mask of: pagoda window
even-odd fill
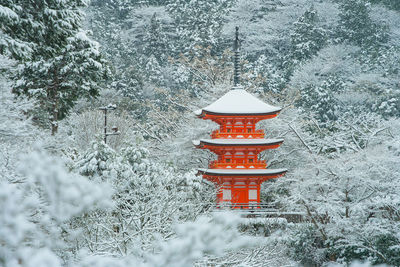
[[[231,161],[231,159],[227,158],[226,161],[226,163],[230,163]]]
[[[252,189],[248,191],[249,193],[249,199],[252,200],[257,200],[257,190],[254,190]]]
[[[230,133],[231,132],[231,128],[227,128],[227,132]]]
[[[253,163],[253,159],[252,158],[248,160],[249,163]]]
[[[230,200],[232,199],[231,194],[231,190],[227,189],[223,189],[223,200]]]
[[[252,129],[250,128],[248,128],[247,131],[249,133],[251,133]]]

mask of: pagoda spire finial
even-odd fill
[[[234,88],[235,88],[239,87],[240,83],[240,68],[239,64],[240,60],[240,52],[239,33],[239,28],[240,27],[236,26],[236,30],[234,44]]]

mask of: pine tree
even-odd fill
[[[326,31],[322,28],[316,25],[319,20],[317,12],[314,8],[311,8],[305,12],[294,24],[294,31],[291,35],[292,47],[293,52],[293,57],[298,60],[303,60],[311,58],[314,55],[325,45],[327,37]]]
[[[18,12],[21,8],[15,1],[11,1],[2,0],[0,3],[0,53],[6,55],[10,55],[12,54],[15,58],[20,59],[29,57],[29,56],[32,51],[29,40],[21,40],[15,33],[18,24],[22,23],[21,19]]]
[[[207,47],[209,46],[214,47],[219,45],[223,23],[223,16],[220,15],[227,12],[232,3],[228,0],[194,0],[192,1],[182,0],[172,1],[167,5],[167,10],[174,19],[174,22],[178,39],[176,41],[177,53],[184,53],[194,49],[197,46]]]
[[[297,102],[297,105],[301,106],[305,110],[312,113],[316,119],[324,125],[332,121],[335,121],[338,117],[338,112],[340,108],[339,102],[335,95],[343,90],[343,82],[336,77],[329,77],[323,81],[321,85],[315,85],[311,84],[302,89],[300,93],[301,97]]]
[[[143,50],[143,54],[149,57],[154,56],[157,60],[159,64],[164,65],[166,64],[169,50],[169,41],[164,29],[156,13],[155,12],[151,18],[149,25],[146,28],[146,33],[143,40],[144,45]]]
[[[385,5],[390,8],[394,10],[400,11],[400,1],[396,0],[368,0],[372,3],[384,4]]]
[[[362,0],[349,0],[347,1],[342,1],[340,7],[338,35],[341,39],[348,41],[357,45],[369,47],[378,45],[384,43],[388,40],[387,27],[384,25],[380,25],[371,19],[369,3]]]
[[[148,59],[146,65],[145,64],[145,69],[148,75],[147,79],[152,83],[153,83],[156,85],[160,85],[158,84],[162,83],[162,74],[160,66],[158,61],[154,55],[151,55]]]
[[[35,0],[28,1],[16,0],[17,1],[3,3],[3,6],[13,11],[18,17],[5,23],[1,30],[8,38],[8,44],[13,44],[12,40],[16,40],[20,43],[28,43],[31,53],[21,55],[21,49],[15,49],[10,45],[8,50],[13,57],[20,60],[18,75],[14,76],[15,82],[13,92],[18,95],[22,95],[36,100],[38,114],[42,114],[44,121],[47,125],[50,121],[53,136],[57,132],[59,120],[65,117],[68,112],[79,98],[97,96],[99,88],[99,83],[103,78],[106,71],[105,62],[100,55],[98,44],[88,38],[82,28],[82,21],[85,15],[80,9],[86,6],[86,2],[79,0],[69,0],[65,1],[49,0],[45,1]]]

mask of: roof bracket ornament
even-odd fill
[[[234,84],[233,89],[240,87],[240,68],[239,64],[240,60],[240,51],[239,32],[239,28],[240,27],[236,26],[236,30],[234,44]]]

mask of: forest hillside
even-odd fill
[[[52,267],[63,266],[101,267],[152,266],[344,266],[400,265],[400,0],[91,0],[0,0],[0,266]],[[233,85],[233,44],[235,28],[239,26],[241,83],[245,90],[266,103],[283,108],[277,119],[260,122],[257,127],[265,130],[267,138],[283,138],[284,142],[279,149],[261,153],[270,168],[288,168],[286,176],[262,183],[261,200],[283,213],[301,213],[304,221],[292,222],[282,218],[243,218],[236,212],[215,212],[215,186],[197,174],[197,169],[206,167],[216,155],[193,147],[192,140],[208,137],[217,127],[215,123],[197,118],[193,112],[210,104],[230,90]],[[107,141],[104,142],[104,109],[107,109]]]

